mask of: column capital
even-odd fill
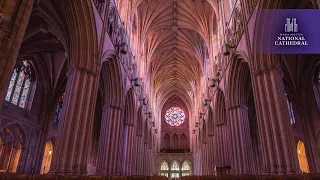
[[[73,66],[69,68],[66,74],[67,78],[74,70],[76,70],[80,71],[85,72],[93,76],[96,76],[96,72],[85,67],[81,67],[76,65],[73,65]]]
[[[105,104],[102,109],[103,110],[109,109],[113,109],[122,110],[122,107],[116,105],[110,104]]]
[[[232,109],[242,108],[248,110],[248,106],[243,104],[236,104],[238,105],[233,105],[228,107],[228,110],[234,110]]]

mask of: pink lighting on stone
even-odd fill
[[[320,172],[320,55],[314,54],[259,54],[261,33],[269,33],[274,29],[265,29],[266,22],[272,22],[269,18],[258,16],[254,11],[261,9],[319,9],[320,0],[151,0],[3,0],[0,22],[0,176],[5,175],[5,179],[19,179],[20,175],[32,179],[55,176],[64,179],[90,179],[91,175],[103,179],[113,176],[129,179],[147,179],[151,177],[155,180],[190,176],[190,180],[222,179],[229,174],[235,177],[252,175],[256,179],[278,178],[309,179]],[[137,78],[142,81],[137,82],[131,81]]]

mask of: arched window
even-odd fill
[[[182,165],[182,176],[189,176],[191,175],[190,171],[191,173],[190,162],[186,161],[184,161]]]
[[[41,171],[40,174],[44,174],[48,172],[49,172],[50,167],[51,163],[53,148],[52,142],[50,141],[49,140],[46,144],[45,148],[44,155],[42,163]]]
[[[164,137],[164,149],[170,149],[170,138],[169,134],[166,134]]]
[[[173,107],[169,108],[166,112],[165,116],[166,122],[172,126],[180,126],[185,120],[185,114],[183,110],[181,108],[177,107]]]
[[[169,177],[169,167],[167,162],[165,161],[163,161],[160,166],[160,175],[163,176]]]
[[[62,110],[64,98],[65,93],[64,93],[59,97],[58,102],[56,108],[56,114],[54,119],[54,123],[58,125],[60,123],[62,112]]]
[[[180,176],[180,170],[179,163],[175,160],[174,160],[171,165],[171,178],[179,178]]]
[[[293,124],[295,123],[295,119],[293,110],[292,105],[292,104],[289,100],[287,93],[286,96],[286,101],[289,114],[290,119],[290,123]]]
[[[304,143],[301,141],[299,141],[297,147],[298,158],[301,171],[307,173],[311,172],[309,170],[308,162],[305,149]]]
[[[187,144],[187,138],[185,134],[182,134],[181,137],[181,149],[188,149]]]
[[[12,125],[0,131],[0,137],[3,144],[1,148],[0,165],[0,171],[15,172],[16,172],[19,162],[21,152],[23,148],[22,145],[23,145],[24,137],[22,129],[17,125]]]
[[[11,78],[7,92],[5,99],[6,101],[10,102],[15,105],[17,105],[22,108],[26,107],[27,100],[30,92],[31,86],[32,77],[33,73],[32,68],[30,64],[27,60],[24,60],[15,68],[12,74]]]
[[[173,136],[173,145],[172,143],[173,149],[178,149],[179,148],[178,139],[177,133],[176,135],[175,133]]]

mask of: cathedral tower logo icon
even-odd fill
[[[285,32],[288,33],[292,32],[297,33],[298,31],[298,26],[296,18],[287,18],[287,20],[285,26]]]
[[[301,33],[298,33],[298,29],[297,18],[286,18],[285,25],[285,31],[284,33],[280,33],[277,39],[274,43],[275,46],[308,46],[308,43],[304,36],[304,34],[300,32]]]

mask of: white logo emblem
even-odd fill
[[[297,33],[298,31],[298,25],[296,21],[296,18],[287,18],[287,21],[285,25],[285,32],[290,33],[288,32],[292,32]]]

